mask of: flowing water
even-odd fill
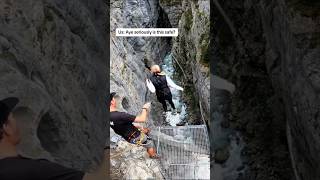
[[[171,126],[175,126],[182,121],[184,121],[186,117],[188,114],[187,110],[186,105],[182,100],[182,91],[179,91],[175,89],[171,88],[172,95],[173,97],[173,101],[178,112],[177,114],[173,114],[170,112],[166,112],[166,120],[170,125]],[[197,154],[193,163],[197,165],[190,171],[195,172],[192,177],[196,179],[209,179],[210,177],[210,158],[208,155],[204,154]],[[174,69],[172,55],[170,52],[165,58],[163,62],[162,69],[166,74],[168,76],[172,79],[175,72],[175,67]],[[175,138],[182,139],[186,138],[184,135],[182,129],[181,131],[177,130],[176,133]],[[173,81],[178,85],[182,86],[179,81]],[[188,123],[186,123],[185,126],[188,126]],[[189,140],[192,141],[194,140]]]
[[[170,112],[166,112],[166,120],[171,126],[175,126],[180,122],[184,120],[187,114],[186,109],[186,105],[183,101],[182,103],[181,96],[182,96],[181,91],[175,90],[177,89],[170,88],[172,94],[173,100],[173,102],[178,112],[176,115],[175,113],[175,115]],[[164,62],[164,65],[162,65],[162,69],[166,74],[168,76],[172,79],[175,71],[175,69],[173,65],[173,62],[171,53],[169,53],[165,58],[163,62]],[[178,84],[176,81],[175,83],[178,85]]]
[[[221,164],[214,164],[214,170],[212,171],[215,178],[214,180],[235,180],[245,171],[246,167],[243,162],[241,155],[241,153],[245,145],[240,133],[229,128],[222,128],[220,124],[221,124],[222,118],[216,117],[213,125],[213,129],[215,135],[214,139],[215,141],[214,146],[217,148],[227,146],[230,155],[228,159],[225,163]],[[166,112],[166,121],[172,126],[174,126],[185,119],[188,114],[186,104],[182,101],[181,96],[183,92],[171,88],[171,90],[173,97],[173,101],[177,109],[181,112],[174,115],[170,112]],[[164,59],[164,65],[162,65],[162,70],[172,79],[175,72],[175,69],[173,65],[173,60],[170,52]],[[210,167],[206,166],[199,166],[200,168],[196,171],[197,173],[196,178],[203,179],[209,179],[210,173]],[[195,163],[198,164],[207,164],[210,162],[210,158],[206,155],[200,155],[197,159]],[[227,83],[221,80],[221,77],[219,80],[219,85],[224,86],[230,91],[233,92],[234,88]],[[183,138],[178,136],[184,136],[181,134],[177,133],[176,137]],[[179,80],[174,82],[179,85]]]
[[[245,144],[241,137],[241,133],[229,127],[222,127],[222,121],[229,121],[226,118],[227,114],[223,114],[222,112],[215,111],[212,116],[213,121],[211,121],[212,125],[213,139],[211,139],[212,149],[216,152],[217,150],[221,150],[224,152],[229,152],[229,156],[227,160],[223,163],[215,163],[213,166],[213,180],[237,180],[240,175],[243,174],[247,167],[244,163],[244,159],[242,155],[242,151],[245,146]],[[226,80],[216,76],[213,76],[211,82],[215,82],[210,86],[216,89],[221,89],[233,93],[235,89],[234,85]],[[227,104],[223,104],[222,106]]]

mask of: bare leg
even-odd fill
[[[156,151],[155,148],[148,148],[147,151],[149,155],[149,157],[154,157],[156,155]]]

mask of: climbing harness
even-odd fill
[[[139,131],[134,131],[128,138],[129,143],[130,142],[132,138],[136,138],[134,135]]]
[[[140,138],[138,140],[134,139],[133,140],[132,142],[135,144],[140,145],[142,144],[142,140],[144,139],[145,135],[143,132],[140,132]]]
[[[134,139],[133,138],[133,142],[132,140],[133,144],[140,145],[148,145],[152,143],[150,142],[149,142],[146,140],[151,138],[144,133],[142,131],[140,134],[140,138],[138,140]],[[145,139],[146,137],[146,139],[145,143],[141,142]]]

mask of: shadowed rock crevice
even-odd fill
[[[123,108],[126,110],[130,109],[130,105],[128,99],[125,97],[124,97],[121,103]]]
[[[48,111],[41,119],[37,130],[37,135],[40,141],[43,148],[49,152],[53,154],[55,154],[59,152],[59,150],[65,146],[67,142],[64,139],[59,133],[60,129],[59,120],[54,118]]]

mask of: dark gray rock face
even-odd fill
[[[24,107],[20,112],[25,113],[23,127],[30,127],[22,129],[24,137],[20,149],[23,155],[38,158],[39,155],[45,158],[52,158],[60,164],[85,170],[98,164],[101,160],[107,136],[105,125],[106,121],[105,97],[106,91],[106,63],[107,57],[105,53],[106,41],[105,34],[106,18],[106,5],[104,1],[97,0],[89,1],[84,0],[80,1],[71,0],[65,1],[56,0],[52,1],[35,1],[31,0],[25,1],[14,1],[9,0],[0,2],[0,98],[11,96],[18,96],[21,101],[19,105]]]
[[[185,89],[183,96],[189,107],[188,109],[189,115],[187,121],[197,124],[207,122],[209,118],[210,104],[209,106],[210,100],[209,95],[210,91],[209,72],[209,67],[207,53],[208,55],[209,33],[209,1],[205,0],[195,1],[190,0],[176,1],[164,1],[164,0],[159,3],[168,14],[170,22],[172,22],[172,26],[179,28],[179,36],[173,39],[173,48],[172,52],[175,65],[177,72],[179,72],[178,78],[182,79]],[[178,26],[176,20],[177,18],[181,18],[178,21]],[[174,9],[179,9],[179,11],[174,11]]]
[[[319,131],[320,119],[319,115],[320,111],[320,96],[319,85],[320,75],[319,71],[320,67],[320,40],[319,36],[320,30],[320,3],[313,1],[300,1],[296,2],[287,0],[284,4],[273,2],[269,5],[261,5],[261,16],[264,21],[262,21],[267,43],[266,50],[266,65],[272,81],[277,92],[283,99],[284,108],[286,116],[288,141],[294,170],[297,179],[320,179],[320,157],[319,153],[320,147],[320,135]],[[270,13],[274,14],[271,18]]]
[[[249,158],[250,171],[244,179],[304,179],[311,180],[320,178],[319,151],[320,147],[319,128],[319,70],[320,50],[319,35],[320,31],[319,2],[313,1],[293,1],[289,0],[257,1],[246,1],[242,2],[229,0],[220,2],[226,16],[222,16],[217,7],[213,11],[214,22],[212,31],[215,44],[211,55],[214,59],[211,64],[215,74],[229,80],[237,86],[232,103],[232,115],[236,122],[232,124],[243,133],[245,140],[248,145],[245,153]],[[228,18],[232,25],[226,23]],[[235,31],[230,30],[234,27]]]
[[[170,23],[173,28],[177,28],[179,24],[179,22],[181,18],[182,12],[183,14],[183,9],[182,5],[183,1],[181,0],[159,0],[160,4],[164,11],[168,16],[169,23]]]

